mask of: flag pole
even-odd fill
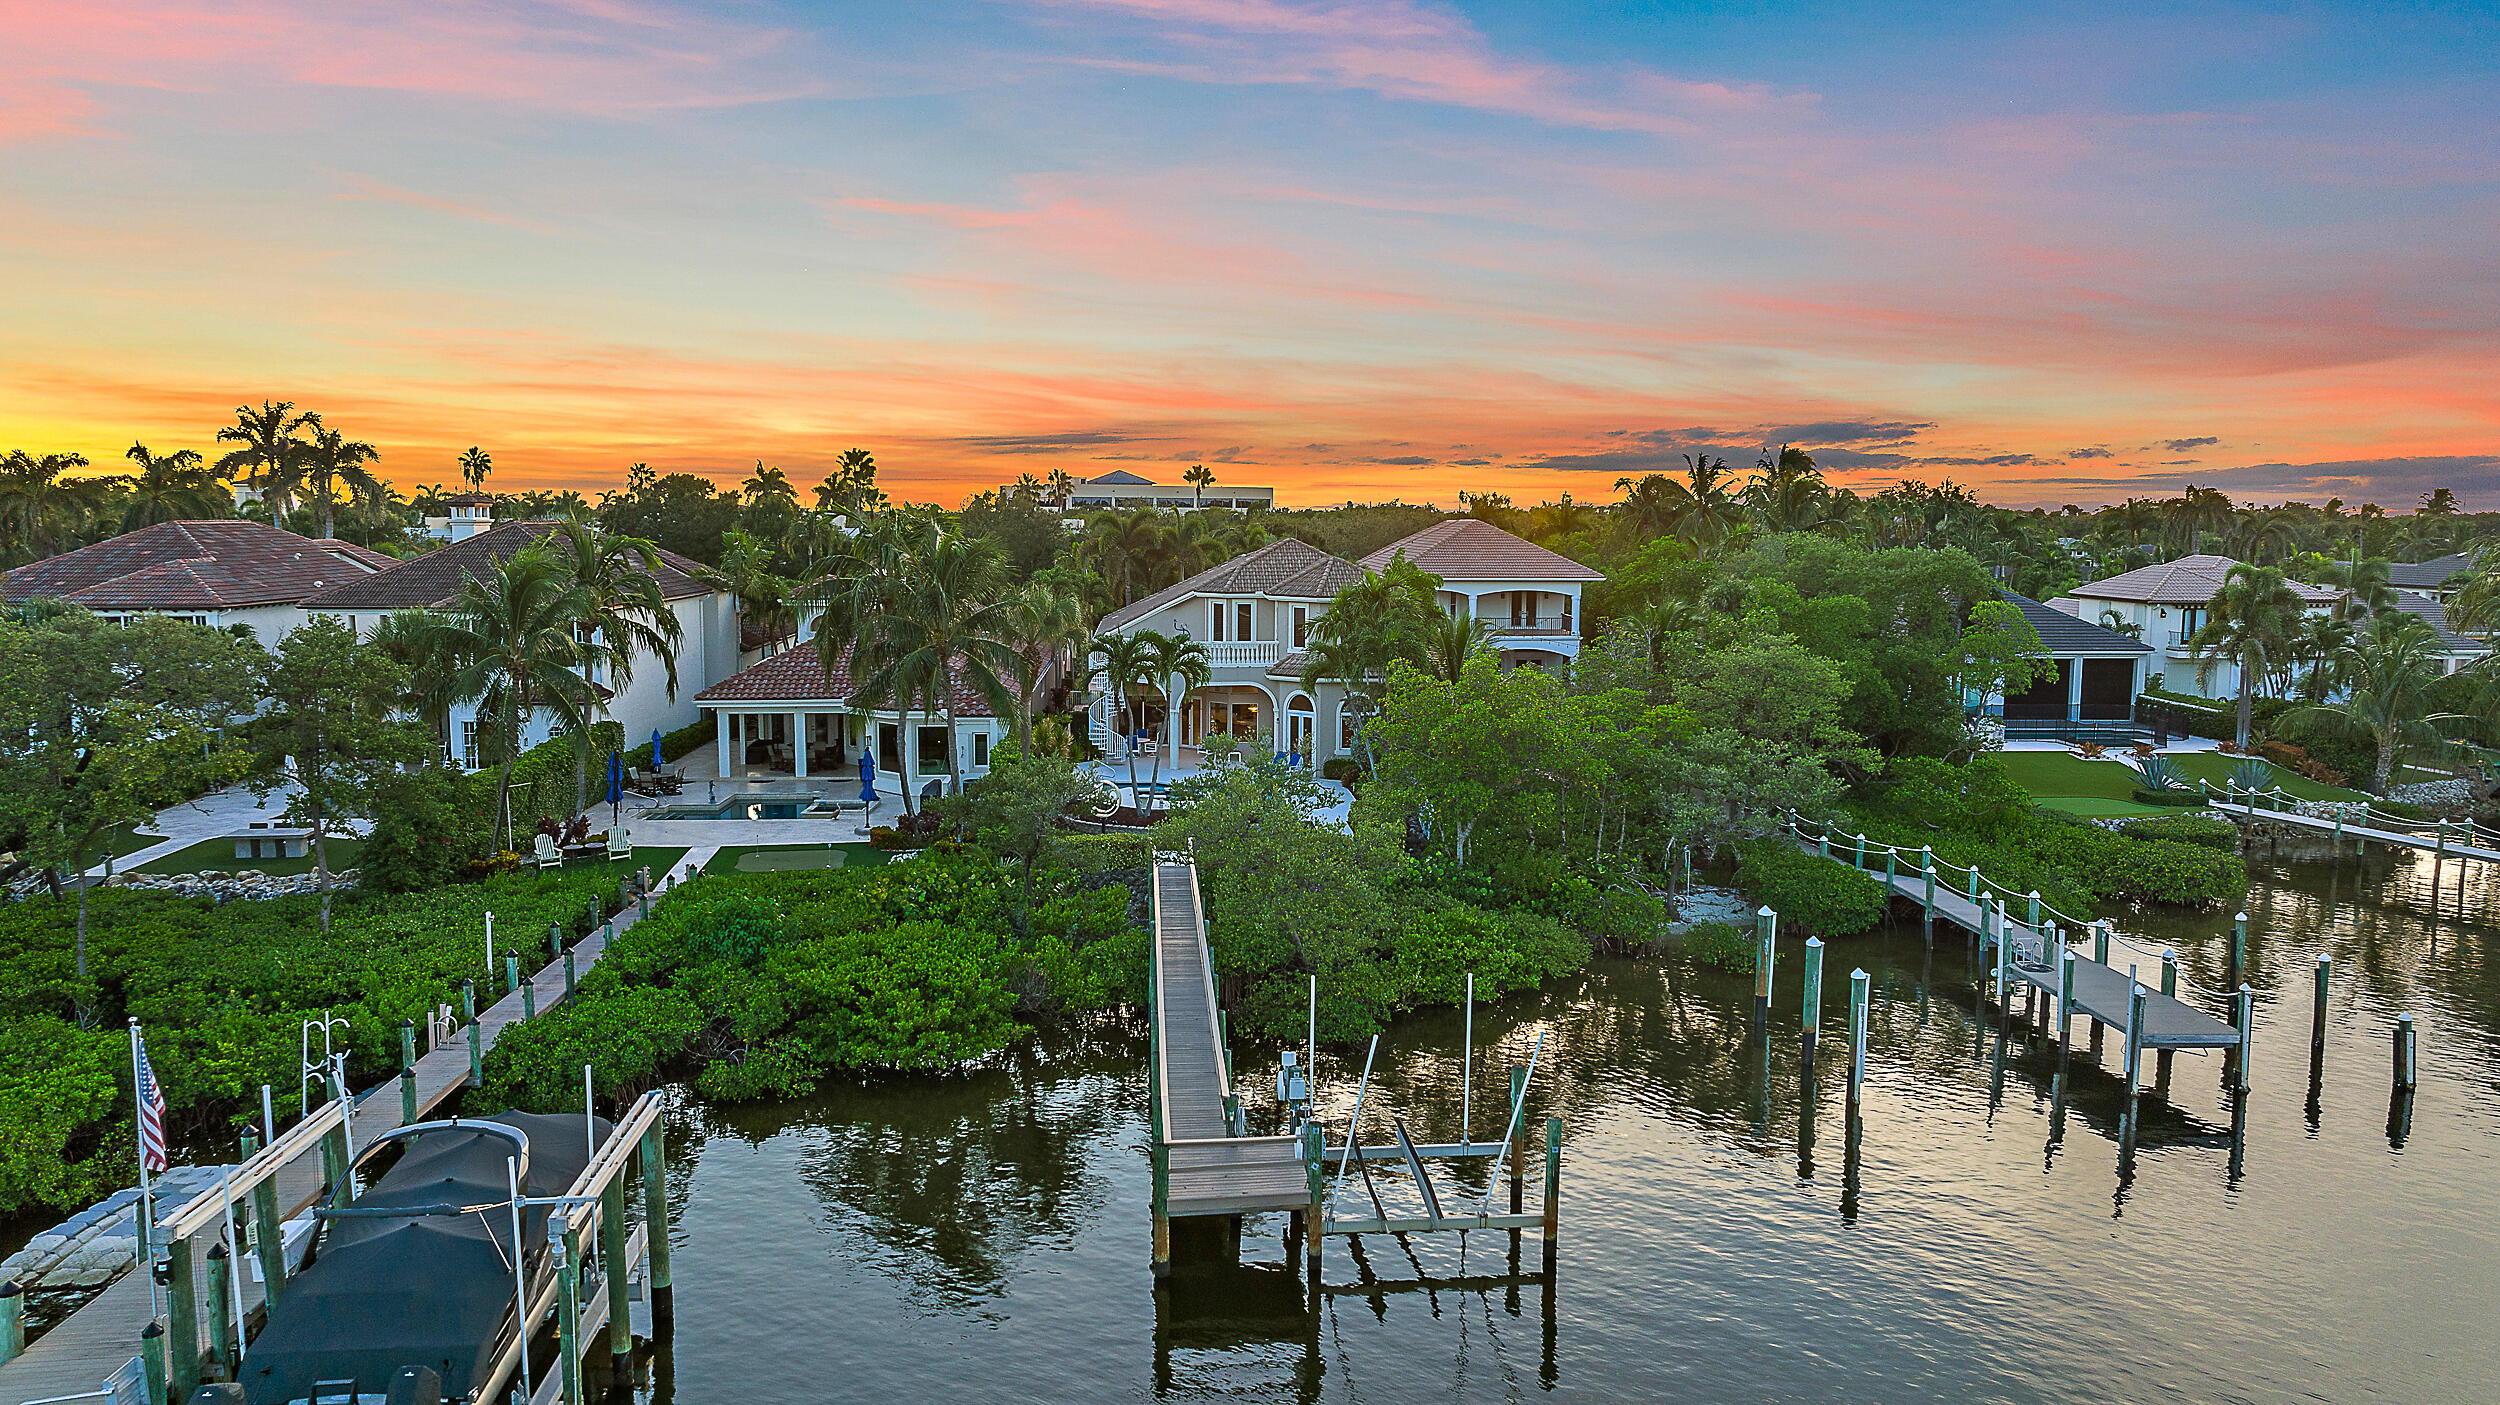
[[[138,1243],[138,1270],[145,1275],[150,1286],[152,1318],[164,1315],[163,1292],[155,1273],[152,1187],[144,1134],[137,1139],[140,1200],[137,1209]],[[146,1116],[140,1023],[135,1017],[129,1020],[130,1047],[134,1098],[134,1128],[145,1121]]]

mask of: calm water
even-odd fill
[[[2120,1085],[2080,1048],[2062,1139],[2052,1142],[2053,1059],[1974,1021],[1966,947],[1945,934],[1929,956],[1914,925],[1836,947],[1829,974],[1824,1071],[1810,1111],[1801,1087],[1795,963],[1784,960],[1767,1055],[1751,1035],[1751,979],[1628,960],[1478,1012],[1477,1130],[1498,1136],[1498,1069],[1547,1034],[1530,1110],[1567,1123],[1557,1278],[1506,1284],[1506,1234],[1328,1241],[1327,1294],[1313,1313],[1283,1253],[1281,1215],[1250,1220],[1236,1267],[1209,1253],[1159,1295],[1151,1284],[1142,1042],[1121,1031],[1064,1032],[980,1075],[844,1089],[796,1105],[681,1114],[677,1329],[653,1366],[658,1400],[706,1401],[1239,1399],[1328,1401],[1940,1399],[2489,1400],[2500,1394],[2496,1046],[2500,1001],[2488,926],[2432,917],[2425,864],[2373,857],[2368,870],[2259,861],[2249,906],[2259,1028],[2239,1138],[2219,1056],[2178,1055],[2130,1171],[2115,1144]],[[1384,1041],[1365,1131],[1385,1141],[1390,1110],[1434,1140],[1458,1133],[1460,1024],[1455,1014],[1403,1022]],[[1860,1155],[1849,1157],[1836,1058],[1851,963],[1874,973],[1876,1001]],[[2189,979],[2220,986],[2228,919],[2122,918],[2126,930],[2179,946]],[[2421,1020],[2423,1081],[2404,1127],[2391,1119],[2389,1032],[2400,1009]],[[2336,957],[2328,1051],[2313,1102],[2308,1035],[2314,958]],[[1351,1104],[1357,1064],[1323,1054],[1322,1097],[1338,1127]],[[1270,1086],[1275,1051],[1242,1044],[1238,1074],[1248,1089]],[[1474,1205],[1482,1173],[1443,1181],[1443,1198]],[[1394,1214],[1414,1190],[1393,1174],[1380,1179]],[[2465,908],[2500,912],[2500,894],[2468,887]]]

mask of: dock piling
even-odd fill
[[[516,955],[507,952],[504,958],[504,966],[506,993],[510,994],[521,986],[519,962]]]
[[[2225,985],[2236,990],[2245,980],[2248,925],[2248,914],[2243,910],[2234,915],[2231,939],[2229,961],[2229,971]]]
[[[167,1405],[169,1385],[167,1354],[164,1322],[152,1319],[140,1332],[143,1387],[148,1405]]]
[[[25,1345],[24,1307],[25,1292],[22,1284],[14,1278],[0,1284],[0,1364],[4,1364],[23,1353]]]
[[[2141,983],[2131,980],[2128,1007],[2128,1017],[2124,1040],[2123,1070],[2126,1092],[2121,1118],[2121,1136],[2122,1154],[2131,1154],[2138,1130],[2138,1088],[2141,1057],[2145,990]]]
[[[1757,910],[1757,970],[1755,1012],[1755,1026],[1757,1030],[1766,1028],[1772,991],[1778,916],[1771,907],[1764,905]]]
[[[2394,1036],[2394,1079],[2396,1088],[2402,1092],[2412,1092],[2418,1085],[2417,1028],[2415,1017],[2410,1013],[2400,1013],[2397,1018]]]
[[[568,998],[574,993],[576,982],[576,956],[572,949],[568,948],[563,951],[564,979],[564,992]]]
[[[1325,1185],[1325,1141],[1320,1127],[1315,1119],[1303,1129],[1303,1152],[1310,1198],[1303,1239],[1308,1283],[1315,1294],[1320,1285],[1323,1259]],[[1353,1143],[1353,1132],[1349,1127],[1348,1142]],[[1518,1071],[1513,1069],[1514,1085],[1518,1078]]]
[[[1555,1267],[1559,1218],[1559,1183],[1563,1125],[1561,1117],[1549,1117],[1546,1130],[1544,1198],[1542,1230],[1544,1267],[1549,1274]]]
[[[2239,1042],[2232,1059],[2233,1085],[2236,1091],[2245,1092],[2251,1087],[2250,1053],[2253,1036],[2253,989],[2243,982],[2235,993],[2235,1023],[2239,1033]]]
[[[654,1329],[665,1329],[673,1320],[673,1294],[670,1260],[668,1189],[660,1128],[655,1125],[644,1133],[639,1152],[646,1234],[647,1293]]]
[[[551,1215],[548,1221],[548,1253],[557,1279],[557,1320],[560,1398],[564,1405],[583,1405],[580,1364],[579,1257],[565,1221]]]
[[[1932,945],[1935,904],[1935,870],[1932,846],[1922,846],[1921,854],[1924,891],[1922,902],[1922,927],[1926,940]]]
[[[1865,1070],[1867,1034],[1869,1011],[1869,974],[1861,968],[1851,973],[1850,999],[1851,1047],[1847,1103],[1854,1110],[1860,1103]]]
[[[1509,1195],[1510,1213],[1515,1214],[1523,1213],[1525,1142],[1522,1135],[1516,1141],[1509,1162]],[[1526,1077],[1526,1071],[1522,1066],[1514,1064],[1508,1068],[1512,1110],[1511,1122],[1516,1126],[1517,1110],[1523,1106]]]
[[[629,1234],[625,1177],[617,1176],[601,1187],[600,1250],[608,1302],[607,1318],[612,1380],[630,1379],[632,1338],[628,1282]]]
[[[1802,982],[1802,1044],[1804,1061],[1810,1067],[1813,1063],[1819,1034],[1820,1004],[1824,947],[1819,937],[1809,937],[1804,947]]]
[[[522,1017],[524,1021],[534,1020],[536,1016],[536,995],[534,981],[524,981],[519,986],[522,1002]]]
[[[2314,980],[2315,996],[2313,1008],[2312,1033],[2313,1062],[2316,1054],[2322,1053],[2325,1045],[2328,1017],[2332,955],[2322,953],[2317,957]]]
[[[275,1306],[287,1285],[287,1267],[283,1241],[283,1229],[278,1210],[274,1178],[263,1177],[251,1188],[250,1197],[254,1246],[260,1266],[265,1303]]]
[[[236,1379],[235,1334],[234,1317],[228,1309],[232,1289],[230,1283],[231,1261],[223,1242],[212,1245],[206,1256],[207,1294],[213,1306],[208,1314],[210,1370],[215,1380],[229,1381]]]
[[[418,1098],[415,1073],[416,1058],[413,1021],[403,1019],[399,1031],[403,1065],[399,1079],[401,1096],[402,1125],[413,1125],[418,1119]]]

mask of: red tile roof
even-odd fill
[[[1458,518],[1437,523],[1362,558],[1360,564],[1369,571],[1383,571],[1401,551],[1409,562],[1447,581],[1604,581],[1600,572],[1476,518]]]
[[[2211,554],[2194,554],[2128,571],[2120,575],[2076,586],[2065,592],[2071,597],[2153,604],[2203,605],[2211,600],[2224,586],[2229,571],[2240,563],[2229,557]],[[2309,605],[2330,604],[2342,597],[2339,591],[2295,580],[2287,583]]]
[[[184,520],[157,524],[12,570],[0,577],[0,597],[15,601],[41,596],[68,600],[96,610],[210,610],[296,603],[323,590],[370,577],[387,558],[341,542],[312,540],[267,524],[242,520]]]
[[[746,702],[811,702],[846,705],[855,689],[850,676],[851,649],[845,647],[835,661],[830,676],[820,665],[813,640],[803,641],[696,694],[695,703],[732,704]],[[958,674],[953,681],[952,711],[959,717],[987,717],[995,715],[988,701]],[[889,714],[897,710],[890,706],[874,709]]]
[[[477,574],[549,535],[557,526],[552,520],[509,523],[394,564],[390,568],[359,578],[303,600],[306,609],[370,610],[447,607],[458,595],[464,574]],[[657,576],[666,599],[688,599],[712,592],[696,578],[700,564],[662,548]]]

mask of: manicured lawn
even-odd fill
[[[891,860],[891,853],[866,844],[839,844],[835,845],[768,846],[729,846],[721,848],[705,866],[706,874],[767,872],[883,865]]]
[[[2234,768],[2244,759],[2210,751],[2174,755],[2171,760],[2179,773],[2191,783],[2201,779],[2218,787],[2229,783]],[[2316,800],[2356,800],[2365,798],[2359,791],[2325,785],[2269,763],[2277,785],[2297,798]]]
[[[163,874],[183,874],[217,871],[257,870],[271,876],[289,876],[313,872],[315,860],[309,850],[302,858],[236,858],[232,838],[220,837],[200,842],[144,864],[135,871]],[[357,838],[331,837],[325,846],[331,871],[356,867],[364,842]]]
[[[2133,790],[2141,784],[2141,776],[2131,768],[2115,760],[2088,760],[2063,752],[2024,752],[2004,752],[2001,757],[2010,776],[2043,803],[2054,797],[2089,798],[2128,803]]]
[[[2037,798],[2036,803],[2041,807],[2089,818],[2117,816],[2136,817],[2178,812],[2127,800],[2113,800],[2097,797],[2052,796]]]

